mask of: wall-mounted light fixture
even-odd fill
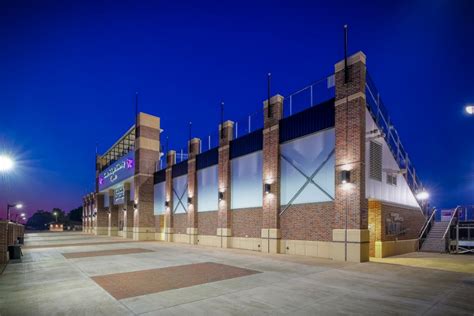
[[[189,197],[187,198],[188,204],[192,204],[192,197]]]
[[[342,184],[346,184],[351,182],[351,172],[348,170],[342,170],[340,173],[340,181]]]
[[[264,189],[265,187],[265,193],[268,194],[271,192],[271,184],[269,183],[265,183]]]
[[[125,208],[124,206],[122,209],[123,212],[126,212],[127,210],[126,206]]]
[[[133,205],[133,207],[135,211],[138,210],[138,203],[135,202]]]
[[[93,216],[96,217],[96,214],[98,213],[94,212]]]
[[[165,206],[168,207],[170,206],[170,202],[169,201],[165,201]]]
[[[224,192],[220,192],[219,190],[218,195],[218,200],[221,201],[224,199]]]

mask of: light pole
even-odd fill
[[[53,212],[53,214],[55,217],[55,221],[57,224],[57,220],[58,212],[54,211],[56,212]]]
[[[10,208],[13,208],[20,209],[24,206],[20,203],[15,203],[17,204],[7,204],[7,219],[9,222],[10,218]]]
[[[14,161],[9,156],[5,155],[0,155],[0,173],[2,173],[10,171],[14,166]]]

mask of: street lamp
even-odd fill
[[[16,203],[18,204],[7,204],[7,219],[9,222],[10,218],[10,208],[13,208],[20,209],[24,206],[20,203]]]
[[[58,212],[54,211],[56,212],[53,212],[53,216],[54,215],[56,219],[55,222],[57,222],[57,220]]]
[[[9,156],[5,155],[0,155],[0,173],[6,172],[11,170],[14,166],[14,162],[13,161]]]
[[[428,199],[429,197],[429,193],[427,191],[423,189],[423,190],[417,193],[416,198],[421,201],[424,201]]]
[[[469,105],[465,107],[465,112],[466,110],[467,114],[472,115],[474,115],[474,105]]]

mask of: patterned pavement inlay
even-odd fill
[[[154,252],[151,250],[140,248],[128,248],[126,249],[106,250],[96,251],[82,252],[62,253],[63,256],[68,259],[80,258],[91,257],[106,256],[117,255],[134,254],[139,253]]]
[[[93,280],[118,300],[126,298],[149,294],[213,282],[245,276],[262,272],[211,262],[200,263],[147,270],[132,272],[121,273],[92,277]]]

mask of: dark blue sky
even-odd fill
[[[192,121],[196,136],[216,131],[219,118],[218,104],[223,99],[226,104],[226,118],[235,119],[260,108],[266,96],[266,73],[272,71],[272,93],[287,94],[331,73],[334,64],[343,57],[342,27],[346,22],[350,28],[349,49],[351,53],[361,50],[366,53],[368,68],[381,94],[420,177],[432,193],[432,204],[446,207],[474,202],[474,119],[463,115],[463,105],[474,100],[474,34],[474,1],[385,1],[357,3],[353,1],[254,1],[173,3],[169,1],[92,2],[48,1],[0,1],[0,151],[10,152],[20,161],[16,172],[0,181],[0,218],[6,202],[23,201],[29,211],[59,207],[68,210],[81,204],[81,197],[93,187],[95,143],[99,142],[99,151],[103,153],[133,122],[135,90],[139,92],[140,110],[160,116],[171,146],[177,148],[185,146],[188,135],[187,124]]]

